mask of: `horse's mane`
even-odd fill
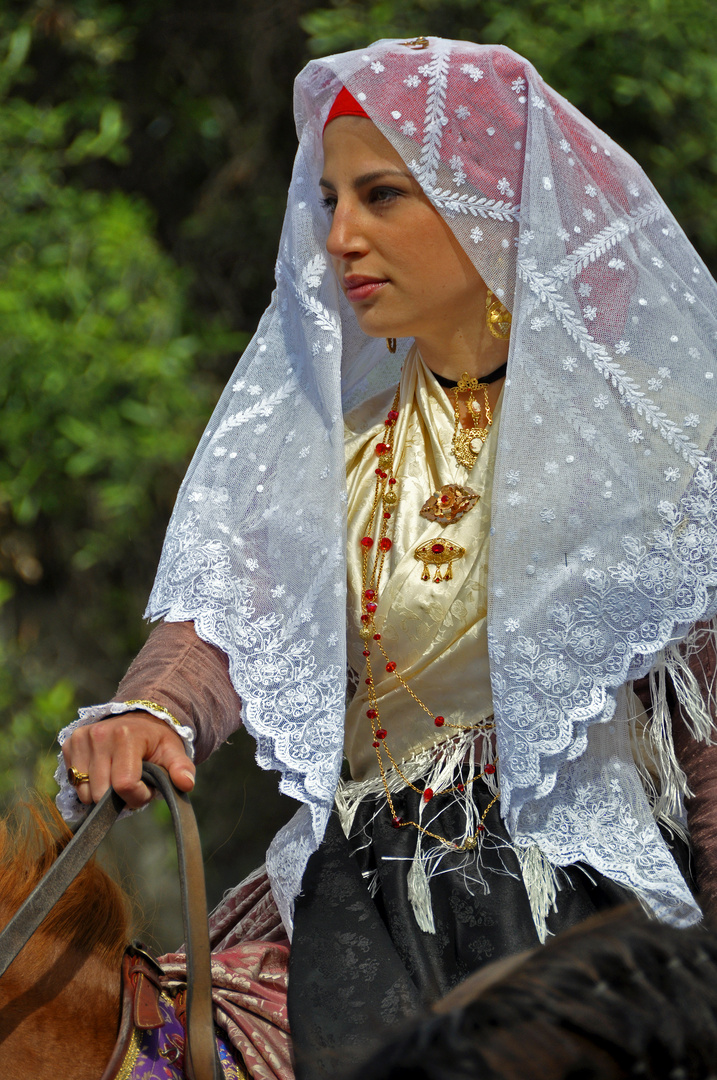
[[[121,959],[130,937],[130,904],[128,896],[93,859],[83,868],[0,980],[0,1075],[5,1080],[55,1080],[67,1066],[69,1046],[72,1080],[90,1080],[101,1074],[114,1046],[120,1007]],[[70,831],[49,799],[37,799],[34,804],[24,804],[0,820],[0,927],[4,927],[71,839]]]
[[[118,970],[131,930],[131,904],[125,892],[94,859],[86,864],[25,947],[22,954],[23,970],[29,975],[32,968],[45,967],[50,938],[93,954],[100,961]],[[0,927],[7,923],[52,865],[72,837],[70,830],[50,800],[38,797],[34,802],[23,804],[0,819]]]
[[[53,1080],[67,1068],[67,1031],[72,1031],[71,1080],[90,1080],[102,1074],[116,1038],[120,1004],[120,963],[131,932],[131,905],[127,895],[93,859],[83,868],[0,980],[0,1076],[5,1080]],[[0,928],[6,925],[73,836],[50,800],[38,797],[33,804],[23,804],[0,820]]]
[[[636,906],[611,909],[555,936],[546,946],[533,949],[513,971],[480,990],[480,970],[449,995],[450,1010],[417,1015],[358,1069],[347,1074],[345,1080],[461,1080],[564,1080],[568,1077],[622,1080],[639,1075],[652,1080],[672,1080],[714,1076],[717,1059],[717,932],[701,926],[679,928],[648,919]]]
[[[118,969],[130,935],[131,909],[129,898],[116,882],[93,859],[82,869],[22,952],[22,968],[27,972],[40,962],[43,968],[46,964],[49,939],[61,940],[63,944],[94,955],[104,964]],[[50,800],[38,798],[34,803],[24,803],[0,820],[0,926],[5,925],[45,874],[72,837],[72,833]]]

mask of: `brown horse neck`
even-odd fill
[[[99,1080],[112,1053],[118,1029],[120,1004],[120,973],[118,967],[109,968],[107,962],[74,947],[57,942],[47,942],[47,963],[28,978],[22,972],[22,952],[0,982],[0,1075],[5,1080],[56,1080],[65,1076],[74,1080]]]
[[[130,938],[129,898],[94,860],[86,865],[0,980],[0,1078],[10,1080],[99,1080],[114,1046],[119,1022],[122,955]],[[0,820],[0,927],[5,925],[44,875],[72,835],[49,800],[40,807],[24,807],[19,810],[16,821]]]

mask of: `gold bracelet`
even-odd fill
[[[134,699],[123,702],[123,705],[140,707],[149,710],[155,710],[162,713],[176,728],[181,728],[182,726],[169,710],[157,703],[148,700],[138,699]]]

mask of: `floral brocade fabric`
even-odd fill
[[[125,1061],[118,1075],[118,1080],[185,1080],[185,1055],[186,1035],[184,1026],[177,1017],[171,1000],[162,994],[158,1002],[159,1010],[164,1022],[161,1027],[136,1033]],[[237,1064],[233,1052],[217,1031],[216,1038],[218,1055],[222,1071],[222,1080],[245,1080],[246,1074]]]

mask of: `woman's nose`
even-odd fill
[[[334,212],[330,229],[326,244],[328,254],[334,259],[345,260],[365,254],[368,249],[367,241],[361,230],[355,213],[348,207],[341,207],[337,206]]]

